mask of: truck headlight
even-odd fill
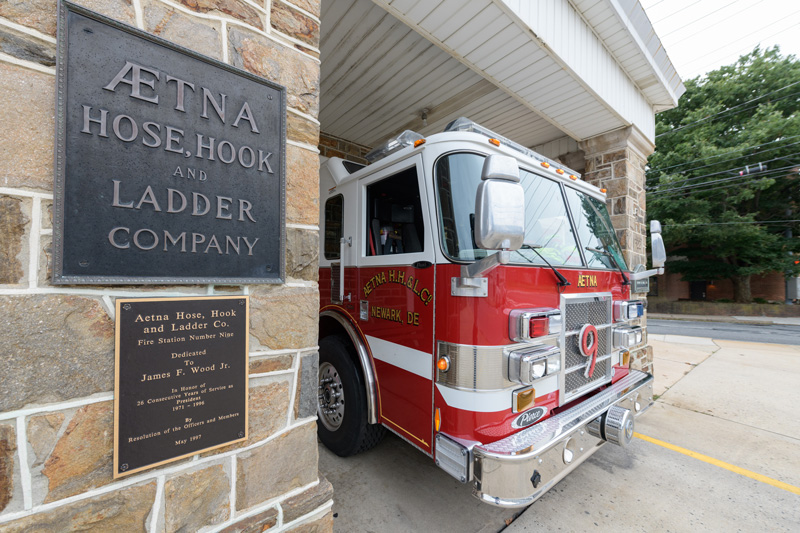
[[[507,373],[507,379],[510,381],[516,381],[524,384],[528,384],[549,374],[560,369],[560,350],[556,347],[548,345],[535,346],[535,347],[512,351],[506,353]]]
[[[613,329],[613,340],[614,348],[621,348],[628,349],[641,344],[643,337],[643,329],[639,326],[625,326],[623,327],[618,327]]]
[[[547,371],[547,362],[546,358],[540,358],[530,363],[530,376],[531,380],[539,379],[545,375]]]

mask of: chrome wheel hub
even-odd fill
[[[344,400],[342,383],[338,372],[334,366],[327,362],[320,364],[319,370],[318,403],[317,411],[319,420],[328,430],[333,431],[337,430],[341,425],[344,413]]]

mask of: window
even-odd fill
[[[532,250],[522,249],[512,253],[511,261],[515,263],[545,264],[539,254],[553,264],[580,266],[582,261],[571,226],[560,187],[558,183],[526,171],[520,170],[521,182],[524,189],[526,218],[525,231],[525,242],[539,245],[538,254]],[[475,199],[485,156],[469,153],[457,153],[440,158],[436,164],[439,210],[444,251],[451,258],[457,260],[476,260],[495,252],[478,249],[473,239]]]
[[[560,186],[558,183],[521,169],[520,174],[525,193],[525,242],[542,245],[537,251],[550,263],[561,265],[576,266],[582,265],[582,261],[573,230],[570,224]],[[537,263],[542,261],[532,250],[520,250],[516,253],[524,256],[528,261]]]
[[[473,237],[475,200],[477,188],[480,182],[484,156],[467,153],[450,155],[440,158],[436,164],[436,172],[438,188],[439,212],[444,250],[447,255],[458,260],[472,260],[486,257],[486,251],[478,249]]]
[[[584,253],[589,267],[614,269],[615,267],[608,254],[611,254],[622,269],[627,268],[623,255],[604,202],[574,189],[566,188],[567,199],[580,240],[586,251]],[[598,251],[587,250],[585,248],[591,248]]]
[[[340,259],[340,240],[343,234],[343,195],[338,195],[328,199],[325,204],[324,251],[325,258],[329,260],[336,260]]]
[[[367,214],[366,227],[366,256],[372,256],[421,252],[424,248],[424,227],[416,167],[412,167],[380,181],[371,184],[366,187]]]

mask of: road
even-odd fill
[[[792,345],[800,345],[800,327],[789,325],[763,325],[743,323],[733,323],[702,321],[666,320],[659,319],[647,319],[647,330],[650,335],[674,335],[711,338],[725,340]]]

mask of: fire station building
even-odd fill
[[[317,418],[320,227],[319,160],[336,157],[363,164],[368,151],[407,129],[429,136],[462,116],[581,173],[583,180],[607,190],[608,210],[629,268],[646,263],[644,168],[654,145],[656,113],[674,107],[685,88],[637,0],[74,0],[11,0],[0,3],[0,372],[0,530],[197,531],[331,531],[333,487],[318,475]],[[239,297],[248,310],[238,337],[246,361],[240,385],[230,385],[247,408],[204,419],[207,425],[232,417],[242,425],[229,439],[162,458],[160,447],[137,448],[164,436],[154,429],[123,442],[125,398],[119,391],[120,354],[144,349],[119,335],[124,313],[141,298],[170,299],[178,297],[190,302]],[[111,147],[91,163],[107,167],[109,189],[99,194],[90,185],[79,187],[81,197],[96,198],[129,214],[158,211],[187,217],[198,224],[261,222],[254,197],[199,194],[192,198],[168,188],[167,178],[204,180],[194,156],[286,180],[274,182],[276,237],[224,235],[186,226],[185,233],[119,224],[94,244],[88,244],[93,226],[104,222],[103,215],[64,200],[85,162],[71,146],[87,140]],[[197,134],[197,154],[178,149],[183,117],[205,125],[218,116],[237,134],[270,136],[253,99],[257,84],[276,96],[275,151]],[[71,250],[103,246],[126,252],[164,251],[154,262],[104,263],[102,274],[86,277],[68,265]],[[158,38],[141,45],[144,51],[165,42],[176,45],[159,70],[126,57],[136,47],[119,44],[127,26]],[[171,106],[148,121],[125,108],[105,112],[102,102],[124,89],[131,105],[154,104],[157,95]],[[272,243],[275,259],[259,271],[267,283],[234,273],[260,245]],[[133,150],[153,150],[153,161],[141,160],[140,178],[154,184],[133,192],[122,173],[134,171]],[[106,49],[124,60],[100,82],[91,74]],[[148,397],[156,408],[191,397],[193,386]],[[186,159],[166,176],[145,176],[161,156]],[[631,355],[632,367],[652,372],[652,350],[646,346]],[[175,376],[146,367],[137,378],[146,387]],[[202,109],[182,108],[184,95],[203,95]],[[131,473],[119,458],[128,452],[145,466]],[[145,327],[158,328],[161,314],[138,315]],[[190,367],[195,352],[173,349],[172,355]],[[243,72],[247,88],[218,88]],[[84,125],[69,131],[71,101]],[[97,101],[76,96],[96,82]],[[73,20],[88,21],[84,31],[67,32]],[[194,78],[174,74],[190,63]],[[204,382],[198,382],[203,395],[217,394]],[[221,74],[208,75],[203,57]],[[69,231],[69,224],[81,222],[86,231]]]

